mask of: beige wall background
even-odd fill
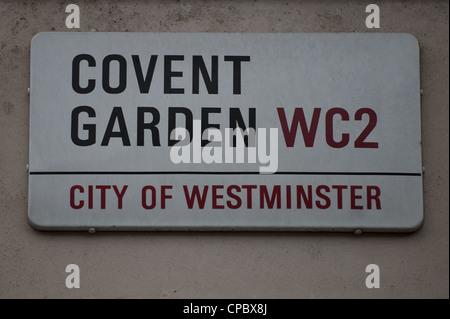
[[[80,1],[0,1],[0,285],[0,298],[283,298],[449,298],[449,2],[444,0],[416,1],[359,1],[355,0],[305,1],[246,0],[242,1]],[[422,119],[425,208],[425,224],[421,230],[412,234],[365,234],[361,235],[325,233],[223,232],[101,233],[50,233],[34,231],[27,222],[27,181],[29,110],[28,94],[30,41],[40,31],[92,31],[187,32],[410,32],[418,38],[421,46]],[[379,4],[381,11],[381,29],[371,31],[365,27],[365,6],[371,3]],[[79,4],[81,12],[81,29],[70,30],[65,27],[65,7],[71,3]],[[81,288],[69,290],[65,285],[65,266],[72,263],[79,264],[81,272]],[[365,266],[372,263],[379,265],[381,272],[381,289],[367,289],[365,285]]]

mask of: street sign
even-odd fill
[[[404,232],[418,230],[423,220],[419,54],[418,40],[408,34],[264,34],[164,33],[55,33],[39,33],[33,38],[31,48],[29,196],[29,221],[33,227],[43,230],[268,230]]]

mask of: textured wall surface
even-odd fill
[[[449,298],[449,12],[449,1],[370,1],[379,5],[381,10],[381,28],[368,30],[365,25],[365,3],[356,0],[304,1],[246,0],[240,1],[7,1],[0,0],[0,178],[0,298],[98,298],[205,298],[209,297],[290,298],[416,298]],[[29,109],[28,95],[30,42],[33,35],[42,31],[92,31],[184,32],[409,32],[417,37],[421,46],[422,119],[425,208],[425,223],[421,231],[406,235],[366,234],[359,236],[348,234],[236,232],[140,233],[51,233],[34,231],[27,222],[27,181]],[[381,289],[367,289],[365,285],[365,266],[372,263],[379,264],[381,271]],[[65,26],[65,7],[71,3],[79,4],[81,12],[81,28],[68,30]],[[77,263],[81,270],[81,288],[69,290],[65,287],[66,264]]]

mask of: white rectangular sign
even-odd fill
[[[29,221],[34,228],[45,230],[231,230],[413,231],[419,228],[423,219],[419,54],[418,41],[409,34],[233,34],[197,33],[40,33],[33,38],[31,48],[29,198]]]

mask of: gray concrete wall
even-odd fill
[[[28,95],[30,42],[33,35],[42,31],[60,31],[77,32],[65,28],[65,8],[71,1],[0,1],[0,276],[0,298],[32,297],[43,298],[101,297],[122,298],[144,297],[157,298],[231,297],[270,298],[326,298],[330,297],[407,298],[449,298],[449,34],[449,1],[348,1],[342,0],[318,1],[279,1],[271,0],[249,1],[74,1],[81,9],[81,31],[115,31],[166,32],[170,31],[249,32],[408,32],[418,37],[421,46],[421,81],[424,92],[422,107],[425,209],[425,224],[419,232],[407,235],[366,234],[360,237],[349,234],[232,232],[146,233],[46,233],[33,230],[27,222],[27,180],[29,109]],[[365,5],[373,2],[381,6],[381,30],[368,30],[365,26]],[[381,271],[381,289],[367,289],[365,285],[365,266],[372,263],[379,264]],[[81,271],[81,288],[69,290],[65,285],[65,266],[71,263],[79,264]]]

